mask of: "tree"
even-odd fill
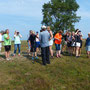
[[[49,2],[44,4],[43,7],[42,11],[43,13],[43,19],[42,24],[44,24],[48,26],[51,26],[51,28],[53,31],[55,33],[59,31],[61,28],[64,32],[64,30],[71,30],[71,31],[75,30],[74,24],[77,22],[79,22],[80,18],[81,17],[77,16],[76,11],[78,10],[79,6],[76,1],[77,0],[53,0],[49,1]]]

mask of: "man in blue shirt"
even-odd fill
[[[46,26],[43,26],[41,27],[42,31],[39,38],[40,38],[41,49],[42,59],[43,65],[50,64],[49,51],[49,45],[50,35],[48,31],[46,30]]]

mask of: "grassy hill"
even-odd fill
[[[55,56],[54,59],[51,59],[51,64],[46,66],[43,66],[42,63],[40,56],[39,58],[35,63],[34,65],[32,62],[31,57],[26,54],[27,50],[27,45],[25,40],[23,43],[22,41],[22,55],[20,57],[16,56],[17,57],[10,57],[13,59],[10,61],[6,61],[4,58],[4,54],[0,55],[0,90],[90,90],[90,60],[86,58],[86,55],[85,48],[83,45],[82,52],[82,56],[79,58],[74,57],[76,56],[71,56],[63,55],[63,57],[58,59]],[[12,46],[12,52],[13,50],[13,44]]]

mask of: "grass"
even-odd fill
[[[10,61],[6,61],[4,58],[4,55],[0,55],[0,58],[2,58],[2,60],[0,60],[0,90],[90,90],[90,60],[86,58],[86,55],[85,48],[83,45],[82,52],[83,50],[82,55],[80,58],[77,59],[75,56],[64,56],[58,60],[55,56],[54,59],[51,59],[51,64],[46,66],[44,66],[40,63],[42,63],[40,56],[39,59],[35,64],[32,64],[32,61],[29,56],[25,53],[27,49],[26,45],[26,41],[22,42],[22,43],[22,55],[19,57],[17,56]],[[12,45],[12,52],[13,50],[13,43]]]

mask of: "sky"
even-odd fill
[[[27,37],[29,33],[29,30],[40,31],[41,26],[41,22],[43,18],[42,11],[42,5],[45,3],[49,2],[49,0],[0,0],[0,30],[4,30],[8,28],[10,31],[10,35],[12,38],[13,39],[14,32],[15,30],[19,31],[22,35],[22,37],[23,35],[22,40],[27,40]],[[80,16],[81,16],[81,18],[80,22],[75,24],[75,28],[77,29],[78,28],[82,31],[84,39],[85,38],[86,38],[89,31],[90,33],[89,27],[90,29],[90,3],[89,3],[90,1],[88,0],[77,0],[77,4],[78,3],[80,7],[78,11],[77,10],[77,15]]]

